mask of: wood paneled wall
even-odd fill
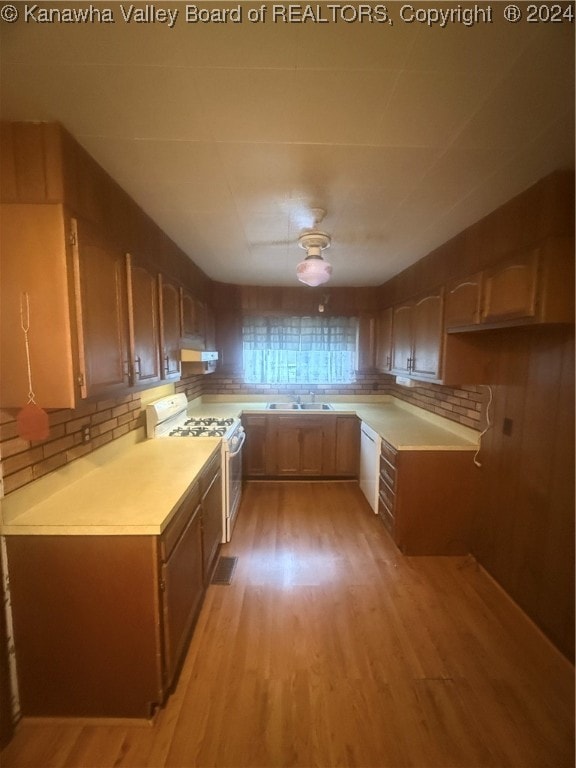
[[[0,179],[0,200],[5,203],[64,203],[70,214],[90,221],[102,228],[119,247],[140,257],[168,276],[183,284],[192,294],[204,299],[209,292],[210,280],[194,263],[160,228],[61,125],[54,123],[17,123],[1,122],[0,127],[0,156],[2,168]]]
[[[493,426],[483,439],[479,506],[472,550],[480,563],[542,629],[565,655],[574,660],[574,325],[502,329],[475,334],[494,361],[493,400],[491,408]],[[533,247],[545,247],[554,259],[554,248],[568,238],[574,243],[574,171],[553,173],[466,230],[379,288],[379,304],[384,307],[431,289],[449,279],[469,275],[511,255]],[[405,396],[394,383],[391,390],[400,396]],[[435,392],[443,389],[429,384]]]
[[[478,560],[569,658],[574,658],[574,386],[574,329],[565,327],[514,329],[490,336],[498,369],[491,410],[492,426],[482,440],[480,499],[473,540],[474,553]]]
[[[574,171],[559,171],[546,177],[533,186],[459,234],[378,288],[378,302],[382,307],[401,302],[411,297],[445,284],[452,279],[470,275],[510,256],[534,247],[545,245],[548,239],[557,236],[574,237]]]

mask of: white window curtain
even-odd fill
[[[316,384],[323,385],[353,382],[356,355],[357,319],[352,317],[289,317],[245,316],[243,323],[244,378],[247,383],[270,384]]]

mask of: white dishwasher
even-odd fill
[[[381,447],[381,436],[363,421],[361,427],[360,473],[359,485],[361,489],[368,501],[374,512],[378,513],[379,475],[380,451]]]

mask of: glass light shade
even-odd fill
[[[314,287],[324,283],[330,279],[332,272],[332,265],[321,257],[315,256],[310,256],[298,264],[296,270],[297,277],[299,281],[309,286]]]

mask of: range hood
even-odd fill
[[[218,359],[218,352],[216,351],[186,349],[181,349],[181,362],[188,362],[199,363],[217,361]]]
[[[206,374],[215,372],[218,359],[218,352],[211,350],[203,350],[181,349],[181,361],[183,366],[183,370],[189,373],[200,374]]]

